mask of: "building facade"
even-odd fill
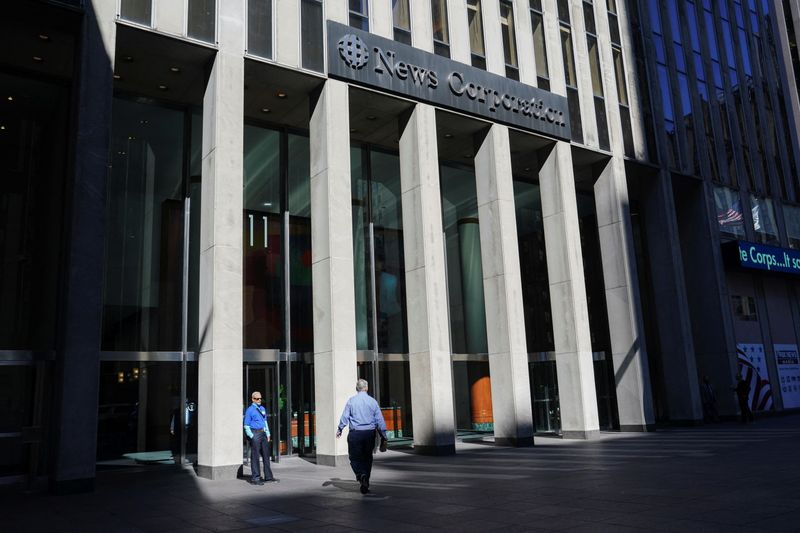
[[[244,462],[241,416],[251,390],[262,390],[270,415],[275,455],[312,455],[322,466],[346,462],[346,442],[334,438],[337,419],[359,376],[367,379],[383,411],[391,439],[425,454],[452,454],[459,435],[491,436],[498,445],[531,446],[537,433],[587,440],[602,430],[646,431],[658,422],[703,423],[702,376],[710,377],[722,416],[735,416],[738,408],[730,389],[740,371],[752,382],[752,403],[760,410],[794,409],[800,389],[798,274],[800,263],[797,151],[798,95],[794,76],[790,1],[383,0],[77,0],[16,2],[0,25],[0,148],[2,152],[2,317],[0,327],[2,479],[48,479],[56,491],[90,489],[98,466],[194,462],[204,478],[233,478]]]

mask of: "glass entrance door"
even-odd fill
[[[244,363],[244,370],[243,413],[251,403],[250,397],[254,391],[260,391],[263,399],[262,404],[267,412],[267,423],[272,436],[271,447],[271,455],[277,456],[281,453],[286,453],[284,447],[286,446],[285,429],[281,427],[281,410],[285,404],[285,398],[281,398],[279,394],[279,385],[277,367],[278,363]],[[244,462],[249,465],[249,446],[244,446]]]
[[[34,365],[0,364],[0,477],[24,474],[28,471],[28,462],[29,458],[23,438],[23,428],[32,425],[33,411],[34,373],[35,369]]]

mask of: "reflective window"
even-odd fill
[[[482,21],[481,0],[467,0],[469,34],[470,40],[470,47],[472,54],[472,65],[479,68],[486,69],[485,59],[484,38],[482,26]]]
[[[745,236],[744,221],[741,201],[738,191],[722,186],[714,186],[714,194],[720,238],[724,241],[729,240],[743,239]]]
[[[547,58],[546,39],[540,0],[531,0],[531,20],[533,36],[534,54],[537,76],[537,86],[549,91],[549,70]]]
[[[433,27],[434,49],[436,54],[446,57],[450,57],[449,42],[449,30],[447,10],[447,0],[432,0],[432,17]]]
[[[514,180],[514,201],[516,216],[520,264],[525,266],[521,270],[522,293],[524,310],[527,347],[528,353],[554,351],[553,325],[552,321],[543,219],[539,184]]]
[[[266,58],[272,58],[273,30],[273,0],[248,0],[247,27],[247,53]]]
[[[357,349],[375,349],[376,341],[378,353],[408,353],[401,200],[399,155],[365,147],[352,147],[351,152],[355,284],[356,294]]]
[[[148,26],[151,26],[152,8],[152,0],[120,0],[120,18],[129,21],[134,22]]]
[[[103,320],[103,349],[140,351],[181,350],[183,228],[183,201],[185,148],[184,144],[185,114],[181,111],[115,98],[112,121],[111,158],[112,165],[107,190],[106,263]]]
[[[445,238],[452,346],[453,353],[488,353],[487,344],[481,254],[476,187],[474,171],[468,168],[443,165],[440,170],[442,198],[442,212]]]
[[[369,19],[368,0],[349,0],[349,23],[351,27],[357,28],[365,31],[369,31]]]
[[[62,87],[0,73],[0,85],[3,89],[0,107],[0,184],[0,267],[0,349],[49,350],[54,348],[62,240],[61,226],[64,213],[64,185],[67,181],[66,173],[70,100],[68,91]]]
[[[323,23],[323,8],[321,0],[301,0],[301,45],[302,67],[311,70],[322,72],[324,68]]]
[[[392,0],[394,35],[394,40],[410,45],[411,43],[411,22],[409,0]]]
[[[772,203],[772,199],[751,195],[750,197],[753,228],[758,242],[762,243],[775,245],[779,244],[778,232]]]
[[[791,205],[784,204],[783,207],[784,217],[789,244],[792,249],[800,249],[800,207]]]
[[[513,6],[510,1],[502,0],[500,3],[500,11],[501,31],[503,42],[504,57],[506,70],[506,76],[515,80],[519,80],[516,38],[514,22]]]
[[[188,36],[205,42],[214,43],[216,40],[216,0],[188,0],[187,31]]]

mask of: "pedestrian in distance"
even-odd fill
[[[707,421],[718,422],[719,418],[716,402],[716,395],[713,387],[707,375],[704,375],[702,379],[701,388],[701,394],[704,416]]]
[[[741,373],[736,375],[737,382],[733,389],[736,393],[740,410],[740,421],[744,424],[755,421],[753,412],[750,407],[749,395],[750,389],[749,383],[742,377]]]
[[[262,394],[258,391],[254,391],[251,395],[251,404],[246,410],[243,421],[244,430],[250,441],[251,455],[251,478],[250,483],[254,485],[264,485],[265,482],[269,483],[277,481],[273,476],[270,466],[270,456],[269,445],[271,441],[271,436],[266,419],[266,410],[262,404]],[[260,458],[263,458],[264,478],[261,477]]]
[[[380,451],[386,451],[386,425],[379,406],[376,400],[367,394],[368,388],[368,382],[363,379],[359,379],[356,384],[357,394],[350,398],[344,408],[338,427],[336,437],[340,439],[344,427],[349,426],[349,432],[347,437],[349,460],[362,494],[368,493],[375,443],[376,429],[381,439]]]

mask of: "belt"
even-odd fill
[[[255,433],[262,432],[264,432],[264,429],[253,429],[252,431]]]

